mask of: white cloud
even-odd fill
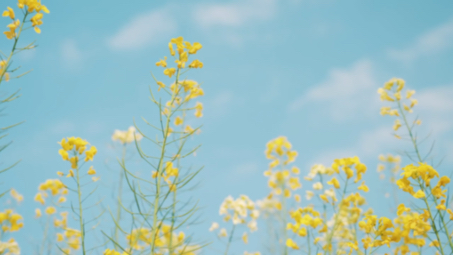
[[[453,111],[453,86],[438,86],[419,91],[413,97],[418,99],[419,103],[414,109],[414,113],[408,115],[408,120],[411,121],[418,115],[423,122],[421,126],[416,128],[415,132],[418,136],[419,142],[429,134],[431,134],[426,143],[421,145],[421,152],[423,156],[427,153],[432,142],[436,141],[434,148],[435,159],[439,160],[444,156],[451,154],[453,142],[448,132],[453,129],[453,119],[451,118]],[[366,130],[360,131],[356,141],[350,141],[350,146],[340,149],[335,149],[328,151],[317,157],[315,163],[319,163],[330,164],[333,159],[348,156],[352,156],[357,155],[361,158],[366,159],[376,158],[378,154],[390,152],[394,154],[406,150],[410,151],[413,150],[410,142],[404,139],[400,140],[393,136],[392,123],[389,119],[386,125],[370,130]],[[407,134],[403,127],[397,133],[401,135]]]
[[[363,110],[368,107],[374,106],[369,102],[377,102],[375,88],[377,88],[377,83],[375,79],[371,62],[367,60],[362,60],[357,62],[350,69],[334,69],[330,71],[328,79],[325,81],[312,87],[309,91],[292,102],[289,106],[289,111],[294,111],[299,110],[305,107],[310,108],[314,108],[313,104],[318,103],[329,108],[330,113],[334,119],[341,119]]]
[[[439,136],[453,128],[453,120],[451,117],[453,114],[453,84],[448,86],[441,86],[428,88],[417,93],[414,97],[419,100],[419,104],[414,110],[420,112],[420,117],[427,126],[429,126],[429,131],[432,132],[435,136]]]
[[[388,56],[393,59],[406,63],[412,62],[422,57],[429,56],[435,54],[452,47],[453,43],[453,20],[450,21],[439,26],[425,33],[418,37],[414,43],[408,47],[404,49],[392,49],[388,51]]]
[[[234,3],[216,4],[210,4],[200,5],[194,8],[192,15],[196,23],[202,27],[206,28],[210,28],[218,26],[237,27],[242,26],[250,22],[267,20],[273,17],[275,15],[277,0],[246,0],[244,1],[238,1]]]
[[[69,65],[78,65],[76,64],[82,63],[81,62],[83,58],[83,54],[82,52],[78,46],[75,40],[71,39],[68,39],[63,42],[61,46],[61,55],[63,59],[64,62]]]
[[[113,36],[108,40],[108,44],[112,49],[119,50],[135,49],[144,47],[145,46],[159,41],[166,38],[175,32],[177,28],[177,24],[173,17],[171,12],[165,9],[161,9],[138,15],[132,19],[125,25]]]

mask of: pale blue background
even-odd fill
[[[357,155],[370,167],[366,178],[371,189],[368,198],[371,207],[389,204],[377,182],[376,168],[378,154],[410,149],[409,143],[391,137],[393,118],[379,116],[380,104],[376,90],[391,77],[402,77],[417,93],[414,97],[421,101],[416,110],[423,122],[420,135],[432,134],[431,141],[436,140],[436,160],[446,157],[439,171],[451,174],[453,163],[453,76],[453,1],[412,1],[256,0],[230,1],[42,1],[52,12],[44,16],[41,36],[27,31],[20,44],[37,39],[39,47],[35,50],[18,55],[13,62],[24,70],[33,69],[32,73],[21,79],[2,84],[1,91],[11,91],[22,87],[22,97],[7,107],[8,118],[2,118],[2,126],[26,119],[25,124],[12,130],[10,138],[15,142],[2,156],[2,166],[22,158],[22,163],[9,173],[2,175],[2,190],[13,186],[26,197],[18,209],[26,218],[25,227],[17,237],[25,254],[32,254],[34,238],[40,235],[39,224],[33,220],[35,204],[33,197],[39,184],[49,178],[56,178],[55,171],[67,171],[68,165],[58,155],[58,141],[67,136],[80,136],[99,148],[94,164],[106,187],[115,176],[107,169],[118,169],[115,159],[119,151],[114,149],[110,137],[115,129],[127,129],[136,117],[138,124],[143,126],[140,116],[152,120],[158,116],[148,98],[148,85],[153,85],[150,69],[164,80],[161,70],[153,64],[168,53],[167,44],[172,37],[182,36],[189,41],[200,41],[204,46],[197,56],[206,65],[189,76],[203,83],[205,95],[201,100],[205,106],[202,132],[195,141],[203,144],[194,161],[198,166],[205,165],[205,170],[198,178],[200,185],[191,196],[200,199],[204,221],[192,229],[199,240],[213,240],[214,244],[204,254],[214,254],[223,247],[207,229],[212,221],[219,221],[218,207],[226,196],[246,194],[255,200],[267,195],[266,179],[262,174],[268,163],[263,152],[267,141],[281,135],[286,135],[299,153],[296,163],[305,174],[313,163],[330,163],[333,158]],[[247,247],[237,242],[232,248],[233,255],[261,249],[261,240],[256,236]],[[11,46],[11,42],[1,37],[0,48],[6,52]],[[136,168],[147,171],[143,164],[137,164]],[[8,21],[4,17],[0,24],[5,27]],[[16,1],[6,1],[15,7]]]

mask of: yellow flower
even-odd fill
[[[69,172],[66,177],[74,177],[74,173],[72,169],[70,169]]]
[[[397,119],[396,118],[395,123],[393,127],[393,130],[396,131],[402,126],[400,121],[401,120]]]
[[[61,196],[58,200],[58,203],[62,203],[66,202],[66,198],[62,196],[62,198]]]
[[[40,34],[41,32],[40,28],[37,26],[42,25],[43,21],[42,23],[43,14],[39,12],[35,14],[30,20],[32,22],[32,26],[33,26],[36,33]]]
[[[165,74],[163,75],[166,75],[170,78],[175,74],[176,70],[175,68],[169,68],[165,69],[163,73]]]
[[[71,163],[71,168],[73,169],[77,169],[78,163],[78,158],[76,155],[75,157],[69,158],[69,160]]]
[[[187,125],[184,130],[186,133],[191,133],[195,130],[189,125]]]
[[[406,212],[409,212],[410,210],[410,208],[406,208],[404,204],[400,204],[397,209],[397,214],[399,217],[402,213]]]
[[[96,172],[94,168],[92,167],[94,166],[91,166],[88,171],[87,173],[90,175],[92,175],[96,174]]]
[[[450,183],[450,178],[446,176],[442,176],[439,181],[437,185],[438,187],[439,185],[441,187],[446,186],[446,184]]]
[[[47,215],[48,214],[50,215],[56,213],[56,211],[55,207],[50,206],[48,207],[47,207],[45,211]]]
[[[100,179],[100,177],[92,177],[92,181],[95,182],[99,181]]]
[[[16,201],[20,203],[22,200],[23,202],[23,196],[16,191],[15,189],[11,189],[10,194]]]
[[[248,242],[248,236],[246,232],[244,232],[242,236],[242,239],[245,244],[249,243]]]
[[[299,248],[299,246],[290,238],[289,237],[286,241],[286,246],[291,248],[294,249],[298,250]]]
[[[432,241],[429,245],[429,247],[435,246],[433,247],[439,247],[439,242],[436,240]]]
[[[340,187],[339,181],[334,177],[333,176],[332,180],[327,182],[327,184],[332,185],[337,189],[341,188]]]
[[[210,233],[211,232],[219,228],[219,224],[217,222],[213,222],[210,228],[209,229]]]
[[[188,42],[186,42],[186,47],[189,51],[189,54],[196,54],[198,50],[199,50],[203,47],[202,46],[200,43],[196,42],[192,45]]]
[[[36,209],[35,210],[35,214],[36,216],[34,217],[38,218],[42,216],[42,213],[40,209],[38,208]]]
[[[189,68],[201,68],[203,67],[203,63],[201,61],[197,60],[193,60],[191,64],[189,64]]]
[[[159,92],[161,88],[165,88],[165,84],[163,82],[159,81],[157,81],[157,85],[159,86],[158,90]]]
[[[173,57],[175,55],[175,51],[174,51],[172,43],[170,42],[168,45],[170,52],[170,53]]]
[[[445,204],[446,200],[444,199],[442,199],[440,205],[439,203],[436,207],[436,209],[441,210],[446,210],[446,208]]]
[[[167,62],[166,64],[167,57],[165,56],[163,60],[161,59],[160,61],[156,62],[156,66],[161,66],[165,68],[166,66],[167,68]]]
[[[42,195],[42,193],[37,193],[35,196],[34,200],[42,204],[43,206],[45,203],[45,201]]]
[[[183,123],[183,121],[181,117],[177,116],[175,119],[174,125],[175,124],[177,126],[184,124]]]
[[[17,21],[13,21],[10,25],[9,23],[7,26],[10,30],[11,31],[5,31],[4,34],[6,35],[7,39],[12,39],[16,36],[16,32],[15,32],[18,27],[19,27],[20,23],[20,21],[19,20],[15,20]]]
[[[418,190],[414,195],[413,193],[413,197],[416,198],[423,198],[425,197],[425,193],[421,190]]]
[[[195,106],[195,115],[197,118],[201,118],[203,115],[202,111],[203,109],[203,104],[201,102],[197,102]]]
[[[85,152],[86,156],[85,161],[91,160],[92,161],[93,161],[93,157],[96,155],[97,151],[96,147],[95,146],[91,146],[90,148],[91,149]]]
[[[406,99],[408,99],[412,97],[412,95],[416,94],[415,93],[415,90],[407,90]]]
[[[57,175],[61,177],[64,176],[64,173],[60,171],[57,171]]]
[[[67,151],[63,149],[61,149],[58,151],[60,155],[61,155],[63,160],[67,160],[69,159],[69,155]]]
[[[365,182],[361,182],[363,183],[358,187],[358,190],[361,190],[365,192],[368,192],[369,190],[368,186],[365,185]]]
[[[322,190],[323,186],[321,182],[318,182],[314,183],[312,187],[313,187],[314,190]]]
[[[228,233],[227,235],[227,232],[225,228],[222,228],[219,233],[219,237],[227,237]]]
[[[7,10],[3,12],[2,16],[4,17],[9,16],[10,18],[14,20],[15,18],[15,14],[12,8],[8,7],[7,6]]]

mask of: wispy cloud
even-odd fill
[[[430,130],[434,135],[439,136],[453,128],[453,120],[451,116],[453,112],[453,85],[433,87],[421,91],[414,96],[419,100],[419,104],[415,110],[420,112],[420,116],[425,123],[429,126]]]
[[[422,57],[433,55],[453,47],[453,20],[449,21],[425,33],[420,36],[410,45],[406,48],[402,49],[390,49],[388,52],[388,56],[393,59],[406,63],[410,63]]]
[[[72,66],[77,65],[81,62],[83,58],[83,54],[78,45],[76,41],[72,39],[67,39],[62,43],[61,48],[61,56],[65,64],[68,65]]]
[[[119,29],[117,33],[107,40],[109,47],[115,50],[122,50],[137,49],[145,47],[146,45],[153,44],[160,41],[162,38],[166,38],[177,30],[177,22],[173,17],[171,12],[164,8],[140,14],[132,18],[129,22]]]
[[[267,20],[274,16],[276,10],[277,0],[246,0],[244,1],[237,1],[233,3],[217,4],[208,4],[200,5],[195,8],[194,9],[192,14],[195,21],[198,25],[204,28],[211,28],[220,26],[233,27],[239,27],[251,22]]]
[[[378,87],[374,76],[372,63],[367,60],[362,60],[357,62],[350,69],[334,69],[330,71],[327,80],[316,85],[292,102],[289,106],[289,111],[296,111],[306,107],[312,108],[311,104],[319,103],[328,108],[331,114],[334,119],[341,119],[351,115],[352,112],[356,113],[363,110],[364,106],[371,106],[370,102],[376,101],[374,98],[376,94],[374,90]]]
[[[453,120],[450,115],[453,111],[453,103],[451,99],[453,96],[453,86],[439,86],[419,91],[414,97],[420,102],[414,109],[415,113],[410,114],[407,119],[411,122],[417,116],[422,119],[422,126],[416,128],[415,132],[419,135],[418,139],[422,140],[429,134],[433,135],[428,138],[427,143],[422,145],[421,153],[423,157],[427,153],[432,142],[436,141],[434,152],[438,157],[434,159],[440,160],[444,156],[448,154],[452,149],[453,142],[447,131],[453,130]],[[405,149],[411,150],[411,144],[404,140],[399,140],[393,136],[392,123],[389,119],[386,125],[381,126],[374,129],[358,131],[358,135],[356,140],[350,141],[349,146],[330,150],[315,158],[315,162],[309,163],[322,163],[327,164],[331,163],[333,159],[341,157],[357,155],[364,159],[371,159],[375,158],[382,153],[395,153],[403,151]],[[407,138],[407,133],[403,126],[397,133]]]

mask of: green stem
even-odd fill
[[[227,255],[229,250],[230,244],[231,244],[234,233],[236,227],[237,226],[233,224],[232,230],[231,230],[228,242],[226,248],[224,255]]]
[[[341,210],[340,206],[344,198],[346,191],[347,186],[348,184],[349,178],[347,178],[345,184],[342,194],[342,196],[338,204],[338,210],[335,216],[334,223],[331,231],[327,236],[327,243],[329,251],[329,254],[333,253],[332,252],[332,240],[338,220],[340,214],[340,210]],[[324,255],[325,253],[327,251],[324,251]]]
[[[151,255],[155,254],[155,245],[158,231],[157,226],[157,220],[159,204],[159,200],[161,185],[161,181],[163,169],[163,163],[165,156],[167,141],[170,124],[171,117],[171,111],[170,109],[166,121],[165,130],[163,131],[164,135],[159,163],[156,184],[156,192],[154,201],[153,224],[152,234],[153,240],[152,238]],[[175,84],[177,85],[179,78],[180,70],[178,67],[177,71]],[[177,93],[176,88],[172,95],[171,102],[173,102]],[[163,113],[158,113],[161,114]]]
[[[176,187],[173,193],[172,213],[170,231],[169,254],[173,254],[174,247],[173,246],[173,238],[172,238],[174,230],[174,226],[176,222],[176,211],[177,191]],[[184,125],[186,117],[186,108],[182,106],[182,122],[180,136],[179,144],[179,148],[183,147],[184,140],[182,139],[184,136]],[[180,161],[180,157],[178,154],[177,160],[177,164],[178,172],[181,168]],[[175,178],[173,182],[173,186],[178,181],[179,173]],[[187,100],[183,100],[182,104],[186,104]],[[176,245],[180,245],[179,243]]]
[[[118,200],[117,209],[116,222],[119,224],[121,217],[121,208],[120,204],[122,203],[122,198],[121,200],[122,194],[122,187],[124,175],[124,171],[122,169],[120,172],[120,175],[118,187],[118,191],[117,202]],[[126,148],[126,144],[123,144],[122,157],[122,164],[124,168],[126,168],[125,164]],[[119,237],[118,226],[116,226],[114,231],[114,235],[116,243],[118,243],[119,241]],[[119,250],[117,249],[121,248],[116,244],[115,245],[115,249]]]
[[[82,197],[82,193],[80,183],[80,169],[78,166],[76,170],[77,186],[78,197],[79,207],[79,218],[81,235],[82,251],[83,255],[87,254],[86,253],[85,246],[85,236],[84,225],[83,216]]]
[[[49,228],[50,222],[50,216],[51,215],[47,216],[46,223],[43,235],[43,238],[40,250],[40,253],[39,254],[43,255],[44,253],[44,249],[45,249],[44,247],[47,240],[47,236]]]

